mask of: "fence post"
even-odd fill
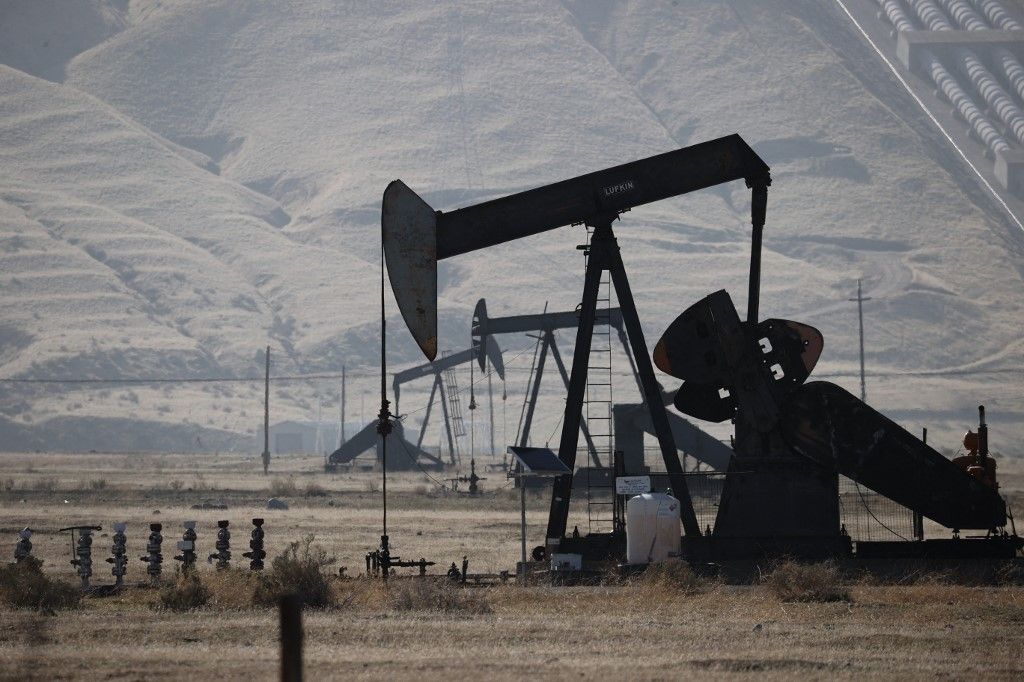
[[[302,653],[302,604],[297,595],[285,595],[279,600],[280,620],[281,662],[281,682],[301,682],[303,676]]]

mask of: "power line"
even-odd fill
[[[0,383],[33,384],[127,384],[172,383],[180,384],[191,383],[241,383],[264,382],[266,377],[260,376],[249,377],[148,377],[126,378],[0,378]],[[324,379],[341,379],[341,373],[325,374],[271,376],[271,382],[290,381],[302,381]],[[347,373],[348,377],[372,378],[376,379],[380,375],[371,373],[359,374]]]
[[[152,384],[227,383],[253,383],[266,381],[264,376],[251,376],[249,377],[151,377],[115,378],[0,378],[0,383],[15,384]],[[1002,368],[981,369],[915,370],[880,372],[881,371],[865,372],[865,376],[873,378],[910,377],[981,375],[1024,374],[1024,367],[1006,367]],[[342,379],[342,373],[325,373],[321,374],[289,375],[271,376],[271,382],[286,382]],[[860,378],[860,371],[816,372],[814,378]],[[347,378],[362,378],[379,379],[379,373],[369,373],[347,372]],[[506,373],[519,372],[529,372],[529,367],[506,367]],[[623,377],[631,377],[632,373],[621,371],[613,374]],[[484,373],[474,384],[487,379]],[[465,393],[469,388],[459,391]]]

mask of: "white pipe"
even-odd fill
[[[977,178],[978,182],[990,193],[992,197],[1002,208],[1010,219],[1020,230],[1024,231],[1024,224],[1007,204],[1001,193],[997,190],[964,151],[911,86],[907,82],[901,72],[886,55],[850,11],[843,0],[834,0],[841,10],[880,59],[888,68],[895,79],[920,108],[923,114],[928,118]]]
[[[1024,142],[1024,112],[1015,103],[973,51],[963,50],[958,53],[961,69],[970,79],[978,91],[1003,123],[1011,130],[1018,141]]]
[[[945,10],[962,29],[970,31],[985,30],[991,28],[985,20],[966,0],[939,0]]]
[[[910,0],[910,5],[914,10],[923,24],[930,30],[935,31],[949,31],[954,30],[954,26],[939,6],[931,0]]]
[[[964,91],[936,57],[929,51],[922,51],[921,57],[922,65],[932,78],[936,85],[956,108],[960,115],[973,129],[982,142],[993,152],[1004,152],[1010,149],[1008,144]]]
[[[930,50],[922,50],[920,54],[921,64],[925,72],[929,74],[935,85],[954,106],[962,119],[972,128],[975,134],[991,152],[1008,151],[1009,145],[960,86],[955,79]],[[912,30],[914,25],[899,3],[894,0],[877,0],[882,11],[897,30]],[[933,24],[937,25],[946,20],[940,13],[930,12],[929,16]]]
[[[1007,82],[1019,97],[1019,101],[1024,102],[1024,67],[1013,53],[1005,48],[997,48],[992,53],[993,63],[997,66],[1001,67]],[[945,8],[963,29],[970,31],[986,30],[990,28],[983,17],[965,0],[939,0]],[[997,26],[1015,26],[1020,30],[1020,25],[1013,21],[1004,11],[1002,15],[992,14],[1004,20]],[[1016,30],[1012,28],[1004,30]]]
[[[1009,14],[998,0],[972,0],[974,5],[979,9],[993,26],[1001,30],[1022,30],[1022,25]]]
[[[963,48],[956,51],[956,58],[961,71],[966,75],[990,108],[1013,134],[1018,141],[1024,142],[1024,113],[1007,93],[973,50]],[[937,3],[932,0],[911,0],[911,5],[922,22],[932,31],[951,31],[955,29]]]
[[[993,26],[1001,30],[1021,30],[1021,25],[1010,17],[1006,11],[997,3],[983,3],[988,9],[985,19],[967,0],[942,0],[943,3],[964,30],[986,30],[991,27],[983,19],[991,21]],[[997,48],[992,53],[993,63],[1002,69],[1007,82],[1024,103],[1024,67],[1016,56],[1006,48]]]
[[[1024,100],[1024,67],[1014,54],[1004,48],[1000,48],[994,51],[994,57],[995,63],[1001,66],[1006,76],[1007,80],[1017,93],[1023,102]]]
[[[896,0],[878,0],[881,11],[898,32],[914,30],[915,26],[914,24],[904,11],[902,5]]]

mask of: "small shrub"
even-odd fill
[[[451,613],[482,614],[492,613],[491,607],[478,592],[444,580],[440,581],[415,578],[410,580],[392,581],[387,595],[389,604],[395,611],[421,611]]]
[[[179,479],[173,479],[168,482],[169,487],[173,490],[176,491],[180,490],[183,486],[183,481]]]
[[[294,496],[297,491],[296,485],[293,478],[279,478],[273,478],[269,486],[269,494],[273,497],[281,497]]]
[[[204,606],[208,603],[210,596],[210,591],[201,581],[195,571],[179,572],[173,582],[168,583],[161,588],[159,595],[159,605],[163,608],[178,612],[185,612],[194,610]]]
[[[842,576],[836,564],[830,561],[814,564],[803,564],[787,560],[777,565],[765,578],[767,585],[780,600],[788,602],[831,602],[851,600],[849,591],[842,583]]]
[[[100,478],[98,479],[93,479],[88,481],[88,488],[95,491],[104,490],[107,486],[107,480],[104,478]]]
[[[336,561],[323,547],[313,544],[314,536],[310,535],[301,541],[290,543],[283,553],[273,559],[270,568],[260,576],[253,598],[254,604],[267,606],[275,605],[281,597],[287,594],[295,594],[306,607],[321,608],[336,605],[336,600],[330,582],[322,570]]]
[[[314,482],[309,482],[306,487],[305,492],[306,497],[327,497],[327,491],[320,485]]]
[[[365,491],[371,493],[375,493],[380,491],[380,485],[376,479],[372,479],[365,482],[364,487]]]
[[[6,492],[12,492],[15,488],[15,480],[11,477],[4,479],[3,484],[3,490]]]
[[[42,561],[34,557],[29,557],[20,563],[0,565],[0,603],[16,608],[51,609],[67,609],[79,606],[81,598],[81,591],[73,585],[47,577],[42,570]]]

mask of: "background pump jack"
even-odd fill
[[[501,351],[496,342],[491,338],[487,343],[479,344],[474,343],[471,348],[444,356],[440,359],[395,373],[392,384],[396,407],[396,412],[400,412],[399,406],[402,385],[424,377],[433,375],[433,382],[423,418],[416,446],[421,447],[427,430],[436,396],[440,399],[451,464],[457,466],[458,446],[456,439],[462,432],[457,428],[456,420],[462,421],[462,414],[453,414],[452,404],[456,404],[458,389],[453,380],[445,377],[452,369],[478,360],[482,372],[486,372],[487,364],[491,365],[503,382],[505,378],[505,369]],[[490,422],[493,426],[494,418],[492,387],[489,381]]]
[[[458,432],[454,423],[454,415],[450,414],[451,392],[458,389],[446,380],[445,375],[454,368],[478,359],[484,371],[488,361],[501,379],[505,378],[504,366],[500,347],[492,340],[485,346],[476,344],[471,348],[395,373],[392,383],[397,413],[402,385],[432,375],[434,380],[416,443],[406,440],[401,420],[393,420],[390,436],[396,441],[402,441],[389,460],[389,470],[416,469],[417,460],[424,462],[426,466],[439,469],[445,465],[441,458],[424,450],[423,444],[435,400],[439,394],[450,457],[450,464],[456,465]],[[377,428],[378,422],[374,420],[327,457],[326,470],[332,471],[343,465],[350,463],[365,451],[380,445],[380,435]],[[494,419],[493,399],[491,399],[491,423]],[[484,353],[479,352],[481,347],[486,349]]]
[[[749,314],[756,319],[760,266],[760,249],[770,175],[769,168],[739,135],[733,135],[446,213],[434,210],[400,180],[393,181],[384,192],[382,211],[382,237],[392,288],[407,326],[428,360],[437,354],[437,261],[580,222],[593,228],[558,456],[570,471],[574,470],[599,287],[603,271],[608,271],[616,293],[644,395],[674,495],[679,499],[682,524],[688,537],[701,534],[664,407],[612,225],[620,214],[637,206],[742,178],[752,190],[753,244],[751,266]],[[572,474],[555,479],[546,536],[549,552],[572,544],[574,538],[565,538],[572,484]]]
[[[518,447],[527,447],[537,404],[547,356],[551,355],[567,391],[570,384],[570,379],[557,344],[555,331],[561,329],[578,328],[580,313],[576,311],[549,312],[492,318],[488,315],[485,298],[477,301],[473,317],[471,331],[474,346],[493,343],[492,336],[515,333],[536,334],[539,345],[534,366],[531,370],[531,379],[525,399],[525,408],[517,439]],[[620,308],[611,308],[607,310],[607,324],[618,332],[619,339],[629,358],[630,366],[634,366]],[[609,465],[600,461],[598,451],[585,420],[581,420],[581,430],[595,468]]]

